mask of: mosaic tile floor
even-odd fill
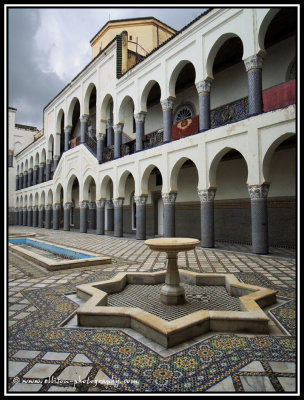
[[[90,267],[59,271],[51,273],[13,255],[9,255],[7,273],[8,284],[7,325],[7,393],[86,392],[125,393],[230,393],[234,392],[296,393],[298,388],[297,373],[297,334],[296,267],[295,259],[290,256],[258,256],[245,252],[198,248],[179,257],[179,265],[192,271],[233,273],[243,282],[277,289],[280,302],[269,312],[269,316],[283,327],[277,335],[236,335],[221,333],[209,334],[170,349],[165,349],[130,329],[104,328],[81,328],[68,322],[79,305],[73,298],[76,286],[81,283],[107,279],[121,271],[150,271],[164,269],[165,257],[163,253],[151,253],[142,242],[129,238],[119,238],[24,227],[10,227],[9,232],[32,233],[54,243],[67,243],[80,249],[111,255],[114,263],[99,267]]]

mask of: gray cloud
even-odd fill
[[[153,16],[175,29],[180,30],[206,9],[199,8],[77,8],[23,8],[8,8],[8,46],[7,50],[8,58],[8,105],[17,108],[16,121],[18,123],[36,126],[41,129],[43,125],[43,109],[91,60],[90,40],[108,20]]]

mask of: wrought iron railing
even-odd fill
[[[102,158],[102,162],[105,162],[110,161],[114,159],[114,145],[106,147],[105,147],[103,151]]]
[[[224,125],[242,120],[248,118],[248,97],[246,97],[230,103],[219,107],[210,111],[210,125],[211,129]]]
[[[93,137],[86,134],[85,137],[85,141],[88,146],[93,152],[95,155],[96,157],[97,151],[97,143],[95,139]]]
[[[121,157],[135,153],[136,149],[136,140],[132,140],[132,141],[127,142],[121,145]]]

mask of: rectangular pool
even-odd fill
[[[55,245],[45,241],[26,238],[8,238],[9,246],[9,250],[15,253],[34,263],[44,267],[50,270],[56,270],[80,267],[111,263],[111,258],[106,256],[89,252],[80,252],[70,247]]]

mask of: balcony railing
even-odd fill
[[[243,98],[230,103],[211,110],[210,115],[210,127],[211,129],[219,127],[224,125],[242,120],[248,118],[248,97]]]

